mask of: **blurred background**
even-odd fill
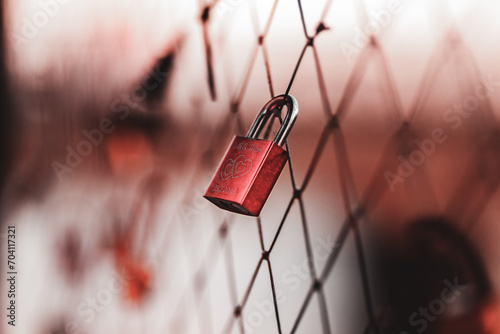
[[[3,314],[2,333],[384,333],[500,333],[500,265],[499,227],[500,137],[498,120],[500,104],[500,41],[499,2],[494,0],[332,0],[310,1],[282,0],[145,0],[140,2],[125,0],[3,0],[2,5],[1,110],[2,274],[8,278],[8,227],[16,227],[16,326]],[[289,159],[259,218],[227,213],[202,198],[234,134],[245,135],[255,116],[272,97],[287,93],[299,101],[299,117],[286,143]],[[1,307],[7,315],[9,283],[2,278]]]

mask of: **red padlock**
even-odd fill
[[[280,95],[268,102],[262,109],[254,121],[246,137],[235,136],[224,157],[206,192],[204,197],[222,209],[246,215],[255,216],[259,215],[271,191],[286,163],[288,157],[287,153],[282,147],[298,115],[298,105],[296,99],[290,95]],[[287,114],[273,141],[269,140],[257,139],[266,124],[271,116],[281,115],[281,109],[285,104],[287,108]]]

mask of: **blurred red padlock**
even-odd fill
[[[296,99],[290,95],[280,95],[268,102],[262,109],[254,121],[246,137],[235,136],[207,190],[204,197],[222,209],[246,215],[255,216],[259,215],[271,191],[286,163],[288,155],[286,151],[281,147],[285,142],[298,115],[298,105]],[[286,105],[287,109],[287,114],[273,141],[269,140],[257,139],[265,125],[271,116],[281,115],[281,108]]]

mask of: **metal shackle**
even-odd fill
[[[283,145],[291,130],[297,117],[299,110],[298,104],[295,98],[291,95],[284,95],[284,94],[275,97],[264,106],[255,119],[250,129],[247,134],[247,137],[254,139],[261,134],[262,129],[272,115],[276,113],[276,108],[282,108],[285,104],[287,108],[287,113],[284,120],[273,141],[279,146]],[[279,116],[281,113],[281,109],[279,109]]]

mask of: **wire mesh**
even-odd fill
[[[357,258],[362,284],[364,307],[368,318],[363,333],[380,333],[380,323],[384,316],[384,306],[379,304],[379,315],[375,311],[366,260],[360,223],[370,223],[367,213],[374,209],[388,188],[384,179],[379,178],[388,168],[388,156],[400,154],[407,158],[414,148],[416,135],[413,128],[418,118],[422,117],[435,77],[449,57],[457,57],[456,67],[466,67],[473,72],[464,71],[461,81],[470,88],[475,86],[473,78],[479,76],[478,68],[474,58],[461,38],[457,26],[452,24],[430,60],[415,101],[405,113],[383,48],[376,34],[369,35],[369,46],[356,57],[355,64],[344,88],[338,105],[334,108],[330,104],[320,59],[314,41],[321,33],[329,29],[324,20],[331,9],[332,1],[326,1],[320,17],[314,24],[305,21],[302,3],[298,0],[297,5],[299,10],[305,41],[284,94],[290,92],[304,56],[307,52],[312,53],[325,119],[325,123],[303,181],[298,184],[294,172],[293,147],[286,145],[289,156],[290,179],[292,190],[285,212],[269,247],[265,247],[260,217],[256,219],[262,253],[242,297],[236,299],[234,267],[231,251],[220,252],[228,268],[227,278],[231,292],[233,309],[222,332],[231,334],[237,326],[240,333],[245,333],[243,315],[257,276],[262,267],[267,271],[274,307],[275,329],[278,334],[284,332],[280,320],[280,309],[273,274],[271,256],[291,209],[294,205],[299,207],[304,242],[308,259],[313,258],[309,225],[303,196],[322,156],[327,142],[333,140],[339,182],[341,189],[345,220],[335,224],[342,224],[326,264],[322,270],[315,267],[314,261],[309,261],[310,284],[299,311],[295,316],[290,333],[296,333],[315,295],[318,301],[322,333],[332,333],[328,311],[328,303],[323,288],[331,273],[349,235],[354,235]],[[368,66],[372,61],[380,70],[380,83],[387,95],[391,114],[390,121],[397,130],[389,141],[367,188],[360,197],[357,193],[341,123],[347,116],[351,102],[355,97]],[[227,118],[214,133],[219,134],[234,118],[239,134],[245,134],[238,108],[244,96],[258,52],[262,53],[270,96],[276,96],[267,54],[266,41],[279,1],[275,0],[266,21],[265,28],[261,31],[257,28],[259,24],[253,16],[256,40],[240,89],[235,92]],[[220,226],[224,233],[217,232],[213,237],[219,239],[222,244],[231,242],[231,223],[225,219]],[[481,124],[481,129],[488,129],[487,124],[495,124],[495,117],[488,102],[481,109],[481,116],[492,121]],[[364,3],[357,1],[359,26],[365,26],[369,19]],[[208,84],[213,92],[211,51],[207,45]],[[216,0],[203,9],[204,14],[216,7]],[[476,221],[482,210],[473,209],[475,216],[467,221]],[[433,189],[427,174],[427,190],[432,195]],[[204,276],[210,276],[210,269],[204,266]],[[462,199],[463,190],[459,190],[456,196]],[[204,22],[205,40],[207,44],[206,27]],[[487,198],[483,203],[483,208],[488,202]],[[453,199],[448,206],[455,205]],[[206,158],[212,161],[209,154]],[[470,189],[468,185],[462,189]],[[464,208],[463,204],[455,204]],[[497,189],[497,183],[492,188]]]

